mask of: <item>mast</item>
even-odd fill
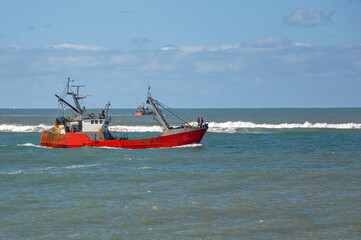
[[[81,94],[79,93],[80,87],[85,87],[85,85],[74,85],[70,86],[70,82],[74,82],[74,80],[72,80],[68,77],[67,79],[66,86],[62,94],[62,97],[56,96],[59,98],[59,102],[63,104],[64,103],[77,113],[78,113],[79,118],[87,118],[88,116],[88,114],[86,112],[85,107],[82,108],[79,102],[79,100],[86,98],[88,95],[89,94]],[[75,106],[72,106],[64,100],[64,99],[66,95],[71,95],[73,99]],[[71,88],[72,87],[76,87],[77,90],[76,95]],[[63,116],[64,114],[64,107],[62,105],[63,112]]]
[[[76,108],[80,114],[82,114],[82,110],[78,100],[74,93],[72,92],[68,92],[69,95],[72,95],[74,102],[76,106]]]
[[[82,114],[86,111],[82,111],[84,110],[82,109],[78,100],[81,99],[87,98],[86,97],[86,95],[82,96],[79,95],[79,88],[81,87],[85,87],[85,85],[75,85],[77,86],[72,85],[71,87],[76,87],[77,89],[77,94],[73,94],[75,93],[69,88],[69,84],[68,87],[67,95],[68,94],[72,96],[77,109],[80,111],[77,111],[81,114]],[[68,77],[68,84],[70,79]]]

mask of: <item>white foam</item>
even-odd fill
[[[106,149],[116,149],[117,150],[118,149],[122,149],[117,147],[112,147],[102,146],[97,148]]]
[[[42,148],[49,148],[49,147],[38,145],[37,145],[30,143],[27,143],[23,144],[17,144],[17,146],[29,147]]]
[[[200,143],[192,143],[194,144],[189,144],[178,146],[172,147],[175,148],[183,148],[196,147],[200,147],[204,145]]]
[[[9,175],[27,174],[31,174],[44,173],[42,172],[46,171],[56,168],[54,167],[47,167],[45,168],[38,168],[27,170],[20,169],[18,170],[12,170],[8,172],[0,172],[0,174]]]
[[[51,170],[56,168],[54,167],[48,167],[40,169],[42,171],[46,171]]]
[[[361,129],[361,123],[311,123],[307,121],[303,123],[284,123],[276,124],[258,123],[239,121],[229,121],[225,122],[208,122],[209,132],[220,133],[234,133],[241,129]],[[49,130],[52,126],[44,125],[46,124],[32,125],[2,124],[0,124],[0,132],[40,132],[45,130]],[[119,132],[162,132],[161,127],[157,125],[149,126],[136,126],[117,125],[109,127],[110,131]],[[191,122],[190,125],[196,126],[196,122]]]
[[[43,124],[35,125],[28,125],[8,124],[0,124],[0,132],[41,132],[45,130],[49,130],[52,126],[47,125]],[[162,132],[162,131],[161,127],[156,125],[152,126],[132,126],[119,125],[115,126],[110,126],[109,129],[110,131],[121,132],[125,132],[123,131],[130,132]]]
[[[162,131],[161,127],[156,125],[152,126],[127,126],[120,125],[116,126],[110,126],[109,129],[110,131],[121,132],[125,132],[123,131],[130,132],[162,132]]]
[[[11,170],[7,172],[0,172],[0,175],[9,175],[28,174],[38,174],[45,173],[51,170],[62,168],[71,169],[81,168],[85,168],[92,167],[100,165],[101,164],[93,164],[89,165],[73,165],[65,167],[53,167],[35,168],[27,170],[20,169],[16,170]]]
[[[73,165],[65,167],[65,168],[69,169],[84,168],[85,168],[97,166],[100,164],[92,164],[90,165]]]
[[[222,133],[233,133],[237,131],[237,129],[295,129],[361,129],[361,123],[338,123],[334,124],[324,123],[311,123],[307,121],[304,123],[292,123],[270,124],[258,124],[251,122],[236,121],[232,122],[231,120],[227,122],[223,122],[219,123],[215,122],[211,122],[207,125],[209,125],[209,132]]]
[[[0,172],[0,174],[5,175],[15,175],[24,173],[24,171],[22,170],[13,170],[15,171],[5,172]]]
[[[138,169],[143,170],[153,169],[154,168],[147,166],[145,166]]]
[[[0,124],[0,132],[40,132],[46,130],[48,130],[52,127],[43,124],[35,125],[26,125],[8,124]]]

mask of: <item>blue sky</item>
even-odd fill
[[[87,86],[85,92],[91,94],[87,101],[88,106],[105,104],[108,99],[114,108],[134,108],[145,100],[147,85],[151,85],[153,96],[162,102],[174,107],[202,108],[225,107],[361,107],[361,0],[341,0],[295,1],[291,0],[251,1],[108,1],[60,1],[38,0],[16,1],[0,0],[0,108],[17,107],[57,108],[57,102],[53,94],[62,92],[65,79],[69,77]]]

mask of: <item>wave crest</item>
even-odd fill
[[[157,125],[151,126],[125,126],[119,125],[121,126],[110,126],[109,129],[110,131],[121,132],[125,131],[130,132],[162,132],[162,130],[160,126],[155,126]]]
[[[27,143],[23,144],[17,144],[17,146],[22,147],[28,147],[43,148],[49,148],[49,147],[38,145],[30,143]]]
[[[209,132],[222,133],[233,133],[237,131],[237,129],[361,129],[361,124],[357,123],[338,123],[334,124],[324,123],[311,123],[307,121],[304,123],[291,123],[269,124],[259,124],[251,122],[235,121],[236,122],[229,121],[227,122],[223,122],[219,123],[215,122],[209,122]]]
[[[41,132],[45,130],[49,130],[52,126],[48,126],[43,124],[35,125],[26,125],[8,124],[0,124],[0,132]]]
[[[258,123],[238,121],[229,121],[225,122],[209,122],[209,132],[218,133],[234,133],[238,130],[245,129],[361,129],[361,123],[311,123],[307,121],[303,123],[282,123],[276,124]],[[46,124],[32,125],[1,124],[0,125],[0,132],[40,132],[45,130],[49,130],[52,126],[44,125]],[[135,126],[118,125],[114,126],[109,126],[110,131],[119,132],[162,132],[162,128],[156,125],[150,126]],[[197,124],[192,121],[191,125],[195,126]]]

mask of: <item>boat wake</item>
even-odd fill
[[[195,143],[191,144],[188,144],[174,147],[171,148],[187,148],[200,147],[204,145],[205,144],[199,143]]]
[[[286,129],[361,129],[361,123],[311,123],[307,121],[303,123],[284,123],[276,124],[258,123],[239,121],[228,121],[226,122],[209,122],[208,125],[209,127],[208,132],[219,133],[235,133],[238,131],[250,129],[279,129],[277,130]],[[41,132],[45,130],[49,130],[52,126],[47,125],[43,124],[35,125],[27,125],[5,124],[0,124],[0,132]],[[145,132],[157,132],[162,133],[162,128],[156,125],[150,126],[138,126],[118,125],[108,127],[110,131],[117,132],[136,132],[140,133]],[[191,125],[196,125],[196,122],[192,122]]]

